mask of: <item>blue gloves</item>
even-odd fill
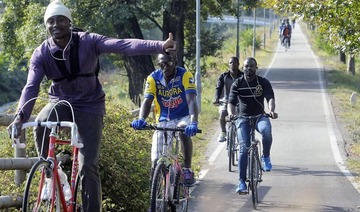
[[[198,130],[198,123],[196,122],[191,122],[190,124],[185,127],[185,135],[189,137],[196,135],[196,134]]]
[[[147,123],[145,120],[146,119],[141,118],[140,119],[134,120],[131,125],[133,128],[138,130],[143,129],[146,127]]]

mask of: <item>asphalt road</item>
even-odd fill
[[[292,45],[289,51],[285,52],[283,47],[279,46],[269,67],[263,67],[259,74],[265,76],[272,84],[275,92],[277,109],[280,118],[272,120],[273,130],[273,144],[271,152],[271,157],[273,165],[273,170],[263,175],[263,181],[259,188],[259,202],[258,211],[268,211],[325,212],[360,211],[360,197],[359,186],[354,183],[352,174],[348,172],[344,164],[343,140],[336,124],[328,96],[324,87],[323,76],[324,70],[322,65],[312,51],[304,34],[297,25],[292,37]],[[215,142],[219,131],[212,138],[209,150],[209,159],[200,174],[199,182],[192,192],[189,211],[198,212],[219,212],[252,211],[251,195],[239,195],[234,192],[238,182],[238,172],[236,166],[234,172],[228,172],[226,145]]]

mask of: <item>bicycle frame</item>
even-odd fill
[[[245,118],[249,120],[250,132],[250,145],[248,149],[248,164],[249,166],[250,157],[249,153],[251,152],[249,151],[253,151],[257,153],[257,154],[255,155],[259,157],[259,153],[261,150],[261,143],[255,136],[255,127],[257,120],[261,117],[259,116],[250,116]],[[248,168],[248,176],[250,176],[250,171]]]
[[[178,127],[160,127],[153,125],[149,125],[143,130],[153,130],[164,131],[164,138],[161,155],[157,161],[152,178],[151,195],[151,207],[151,211],[158,211],[158,207],[160,207],[161,211],[166,211],[169,209],[172,211],[176,211],[176,207],[180,205],[182,207],[182,211],[187,211],[189,194],[189,187],[184,186],[183,179],[183,173],[182,168],[179,162],[179,144],[180,140],[177,132],[185,132],[184,128]],[[175,139],[175,148],[172,153],[170,146],[170,142],[168,140],[167,131],[171,131],[173,135],[172,139]],[[201,129],[196,132],[201,133]],[[159,206],[158,202],[162,202]],[[184,197],[182,199],[181,193]],[[160,191],[159,186],[161,189]]]
[[[258,193],[257,188],[260,182],[262,182],[262,172],[263,168],[261,163],[260,160],[260,156],[259,152],[261,152],[261,142],[255,137],[256,123],[261,116],[262,115],[257,115],[259,116],[253,116],[243,117],[249,120],[250,132],[250,147],[249,145],[247,156],[248,154],[247,161],[247,165],[248,163],[247,170],[248,192],[251,190],[252,196],[253,208],[255,209],[257,208],[258,200]]]
[[[179,197],[175,194],[179,188],[176,184],[176,175],[179,174],[179,177],[182,178],[182,170],[181,166],[179,162],[179,141],[178,134],[176,134],[174,130],[173,135],[173,139],[175,139],[175,145],[173,144],[175,148],[172,152],[170,147],[167,134],[168,132],[164,130],[164,139],[162,151],[161,156],[157,161],[157,166],[161,166],[163,163],[166,169],[165,174],[166,172],[165,179],[165,188],[164,201],[166,204],[164,210],[168,207],[175,207],[175,205],[180,203]],[[157,183],[155,179],[151,184]],[[187,189],[186,195],[188,195],[188,191]],[[178,179],[181,181],[182,184],[182,179]]]
[[[75,190],[76,180],[78,172],[78,154],[79,148],[83,148],[83,144],[78,142],[77,127],[75,123],[63,121],[64,122],[32,122],[24,123],[22,128],[24,129],[28,127],[40,126],[49,128],[51,131],[49,137],[49,147],[48,154],[47,158],[40,157],[40,160],[36,163],[35,163],[30,172],[31,173],[35,171],[38,168],[40,163],[46,162],[49,164],[44,166],[44,169],[48,167],[52,170],[53,178],[51,186],[50,203],[50,207],[49,211],[53,211],[56,207],[57,211],[61,207],[64,212],[74,211],[75,201]],[[72,145],[73,158],[72,165],[70,185],[71,193],[71,197],[67,204],[64,193],[61,185],[58,167],[59,164],[56,158],[55,149],[57,145]],[[44,184],[45,186],[46,170],[42,169],[41,174],[39,188],[35,207],[32,211],[37,211],[40,204],[42,200],[41,197]],[[56,127],[67,127],[71,128],[71,140],[62,140],[58,139]],[[28,194],[30,189],[31,180],[27,183],[24,195],[23,210],[26,211],[27,209]],[[17,139],[13,139],[16,145],[22,148],[25,146],[21,145]],[[12,137],[14,134],[14,126],[12,132]],[[60,199],[60,202],[55,200]],[[58,197],[56,195],[58,191]]]

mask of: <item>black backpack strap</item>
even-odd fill
[[[66,67],[65,62],[63,60],[59,60],[54,58],[54,60],[59,69],[64,77],[61,78],[65,78],[70,75],[70,73]],[[54,55],[57,58],[63,58],[63,51],[59,50],[55,52]]]
[[[80,72],[79,59],[79,36],[77,32],[73,32],[72,34],[73,44],[74,44],[70,50],[70,71],[66,68],[65,61],[63,60],[58,60],[54,59],[57,65],[63,76],[63,77],[55,79],[53,79],[54,82],[58,82],[65,79],[72,80],[76,78],[77,77],[89,77],[98,76],[99,71],[100,69],[100,65],[98,60],[97,67],[95,73],[79,74]],[[62,55],[62,51],[59,50],[53,55],[58,58],[63,58]]]
[[[71,48],[70,49],[70,69],[71,75],[75,75],[79,73],[80,72],[79,61],[79,37],[78,33],[74,32],[73,34],[72,32],[72,37],[74,46]]]

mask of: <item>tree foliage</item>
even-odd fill
[[[294,13],[299,15],[306,21],[316,26],[321,34],[327,35],[328,40],[335,48],[352,55],[358,55],[360,48],[360,9],[360,1],[352,0],[319,0],[315,1],[299,0],[266,0],[264,4],[275,10],[280,14],[287,13]]]
[[[178,65],[184,66],[184,60],[194,61],[195,47],[195,16],[196,12],[195,7],[195,1],[189,0],[139,0],[122,0],[118,1],[108,0],[85,0],[81,1],[63,0],[64,4],[68,6],[72,13],[74,25],[88,31],[95,32],[113,37],[124,38],[137,38],[144,39],[141,27],[156,28],[162,33],[161,37],[151,38],[149,39],[167,39],[169,31],[173,33],[178,44]],[[34,48],[47,36],[43,22],[43,15],[46,7],[49,2],[44,0],[30,0],[26,1],[16,0],[5,0],[6,8],[6,12],[1,22],[2,32],[3,38],[1,42],[7,55],[12,59],[12,70],[21,65],[24,70]],[[129,80],[129,91],[130,97],[135,103],[139,101],[139,97],[142,93],[143,89],[143,83],[149,73],[155,69],[151,56],[138,56],[134,57],[118,56],[111,56],[115,63],[126,69]],[[203,0],[201,3],[201,19],[202,23],[206,20],[209,15],[216,16],[220,16],[225,13],[233,13],[236,11],[232,0],[223,0],[219,1],[211,0]],[[205,54],[213,54],[221,46],[223,39],[216,34],[203,27],[201,28],[203,41],[201,44],[201,48]]]

